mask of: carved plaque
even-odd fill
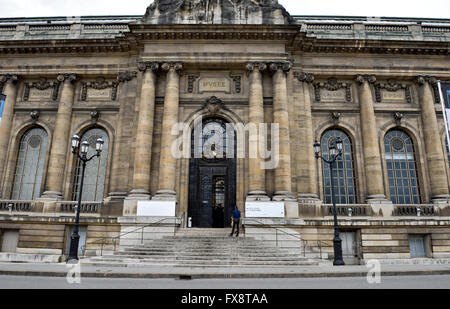
[[[330,91],[326,89],[322,89],[320,94],[321,96],[321,101],[325,102],[340,101],[345,101],[346,99],[346,91],[345,89],[341,89],[334,91]]]
[[[199,79],[199,93],[212,92],[216,92],[231,93],[231,82],[228,78],[224,77],[204,77]]]
[[[35,101],[44,100],[51,100],[53,95],[53,88],[45,89],[47,90],[42,90],[35,88],[31,88],[29,91],[29,101],[32,101],[37,100]]]
[[[87,100],[106,99],[110,99],[111,97],[112,92],[112,88],[102,89],[87,88]]]
[[[405,102],[406,100],[406,98],[405,91],[400,90],[398,91],[393,91],[395,92],[385,90],[381,90],[381,95],[382,101],[394,101]]]

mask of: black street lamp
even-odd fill
[[[321,158],[325,163],[329,164],[331,176],[331,187],[333,208],[334,218],[334,237],[333,241],[334,249],[334,258],[333,265],[337,266],[340,265],[345,265],[343,260],[342,247],[342,241],[339,236],[337,216],[336,201],[334,183],[333,166],[337,159],[342,155],[342,150],[343,144],[342,139],[338,138],[333,141],[329,147],[330,157],[331,158],[327,159],[320,154],[321,150],[321,146],[319,142],[315,141],[314,146],[315,155],[316,159]]]
[[[78,203],[76,207],[76,214],[74,230],[71,236],[70,251],[67,260],[68,263],[72,261],[78,261],[78,257],[79,235],[79,220],[80,216],[82,195],[86,164],[94,158],[99,157],[103,148],[104,141],[100,137],[96,142],[96,149],[97,153],[89,158],[87,158],[87,154],[89,149],[89,143],[86,141],[82,142],[80,148],[80,138],[77,134],[72,137],[72,153],[78,156],[82,163],[82,170],[80,184],[78,199]]]

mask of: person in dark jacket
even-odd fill
[[[232,219],[233,223],[232,230],[231,234],[228,236],[233,236],[235,229],[236,228],[237,228],[236,235],[237,238],[239,235],[239,226],[240,222],[241,214],[236,205],[235,207],[232,214]]]

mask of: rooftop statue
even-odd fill
[[[146,13],[141,22],[151,24],[256,24],[260,25],[265,24],[288,24],[293,23],[292,19],[288,12],[279,4],[277,0],[155,0],[147,9]]]

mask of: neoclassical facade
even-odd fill
[[[154,1],[143,16],[120,16],[57,18],[0,19],[0,88],[6,99],[0,126],[0,225],[5,251],[60,256],[67,254],[68,238],[74,225],[74,207],[80,192],[80,162],[71,150],[71,136],[77,134],[91,145],[89,154],[95,153],[95,141],[101,137],[105,142],[101,157],[89,163],[82,197],[83,253],[95,254],[102,240],[150,223],[155,224],[146,237],[152,238],[189,225],[201,228],[230,226],[231,211],[235,204],[245,214],[247,202],[284,202],[285,218],[244,218],[243,223],[247,233],[264,239],[275,225],[299,233],[312,249],[319,243],[331,253],[333,233],[331,181],[334,176],[339,217],[348,256],[359,259],[450,258],[450,164],[437,80],[450,80],[450,20],[392,18],[316,17],[291,15],[275,1],[238,1],[224,0],[208,6],[205,1]],[[138,217],[138,204],[143,201],[175,202],[174,221],[162,224],[160,218]],[[313,143],[319,141],[323,155],[328,157],[331,146],[338,137],[343,141],[343,153],[331,175],[329,165],[315,158]],[[260,148],[261,138],[267,142]]]

